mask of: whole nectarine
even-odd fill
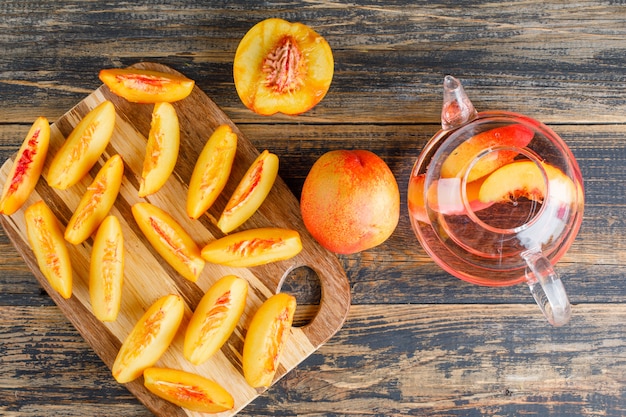
[[[343,254],[351,254],[377,246],[389,238],[397,226],[399,219],[400,196],[397,181],[388,166],[379,156],[368,150],[334,150],[323,155],[314,163],[304,183],[301,196],[301,212],[306,228],[321,245],[333,252]]]

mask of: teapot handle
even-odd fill
[[[562,282],[548,259],[538,250],[530,250],[523,252],[522,256],[526,262],[528,267],[526,271],[526,280],[532,295],[542,311],[548,322],[554,326],[561,326],[565,324],[569,321],[571,314],[571,307]]]

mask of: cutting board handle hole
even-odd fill
[[[301,266],[291,270],[284,278],[281,287],[281,292],[289,293],[296,297],[297,303],[297,308],[294,317],[293,325],[297,327],[302,327],[308,325],[314,318],[319,310],[322,292],[321,289],[321,282],[316,272],[308,266]]]

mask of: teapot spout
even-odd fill
[[[446,74],[443,85],[444,86],[443,103],[441,117],[442,130],[448,130],[456,128],[465,124],[476,117],[477,112],[466,94],[460,81],[452,76]]]

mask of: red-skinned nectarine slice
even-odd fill
[[[64,234],[65,239],[69,242],[76,245],[81,243],[91,236],[96,230],[102,221],[108,214],[116,199],[122,182],[124,169],[124,164],[121,156],[116,154],[109,159],[102,167],[82,197],[77,208],[69,221]]]
[[[266,228],[250,229],[232,234],[210,242],[202,249],[201,254],[204,259],[212,263],[237,267],[248,267],[261,265],[291,258],[297,255],[303,249],[299,233],[294,230],[268,227]]]
[[[153,366],[167,349],[175,336],[184,314],[185,304],[181,296],[174,294],[168,294],[156,300],[137,322],[123,343],[112,366],[111,373],[119,383],[127,383],[141,376],[145,369]]]
[[[203,377],[197,374],[174,369],[151,367],[143,371],[144,381],[144,386],[150,391],[156,395],[172,403],[189,410],[204,413],[217,413],[230,410],[234,407],[234,398],[223,387],[216,382]]]
[[[201,256],[200,249],[192,238],[170,214],[159,208],[147,202],[141,202],[133,205],[131,209],[134,217],[141,230],[153,247],[166,261],[171,266],[184,277],[193,282],[197,280],[204,267],[205,263]]]
[[[247,298],[248,284],[246,280],[233,275],[228,275],[221,278],[209,288],[194,311],[186,330],[183,353],[186,359],[196,365],[203,363],[222,347],[235,328],[244,310]]]
[[[65,242],[59,221],[44,201],[39,201],[27,207],[24,213],[28,240],[36,258],[39,268],[53,289],[66,299],[70,298],[72,294],[72,268],[68,249]]]
[[[9,173],[0,198],[0,214],[11,215],[21,208],[34,189],[39,179],[46,157],[48,149],[50,136],[50,128],[48,120],[44,117],[39,117],[32,125],[17,154],[14,162]]]
[[[139,69],[128,68],[124,69],[104,69],[99,72],[99,78],[113,93],[131,102],[142,103],[175,102],[184,99],[192,92],[195,82],[187,77],[156,71]]]
[[[524,197],[535,201],[542,202],[546,196],[546,182],[540,168],[534,161],[524,160],[511,163],[500,168],[488,176],[483,183],[479,192],[479,201],[484,202],[506,202],[514,200],[520,197]],[[570,204],[576,194],[576,188],[572,180],[559,169],[546,163],[541,163],[547,177],[550,194],[549,198]]]
[[[244,105],[258,114],[271,115],[278,112],[290,115],[300,114],[314,107],[326,95],[332,80],[334,69],[334,61],[331,49],[325,39],[309,27],[301,23],[292,23],[276,18],[269,18],[254,25],[241,40],[236,52],[234,62],[234,80],[237,92]]]
[[[219,219],[217,225],[223,233],[228,233],[235,229],[241,225],[252,216],[261,205],[269,193],[275,181],[278,171],[279,160],[276,155],[265,150],[259,155],[246,172],[233,193]]]
[[[124,238],[119,220],[115,216],[111,215],[104,219],[98,228],[92,248],[90,261],[89,284],[90,301],[95,317],[102,321],[116,321],[121,305],[125,258],[124,251]]]
[[[64,190],[79,182],[95,164],[110,141],[114,128],[116,115],[114,105],[109,101],[104,101],[92,110],[79,122],[51,161],[47,176],[47,182],[53,188]]]
[[[261,306],[254,315],[247,331],[244,343],[242,360],[244,376],[249,385],[256,388],[270,386],[278,367],[283,349],[290,332],[296,307],[296,299],[291,295],[284,293],[278,293],[267,299]]]
[[[179,151],[180,139],[180,134],[178,117],[174,106],[166,102],[155,103],[152,115],[151,126],[147,143],[140,183],[138,194],[141,198],[154,193],[162,187],[170,176],[175,167]]]
[[[480,153],[492,147],[497,146],[523,148],[527,146],[534,136],[532,129],[520,124],[512,124],[482,132],[470,138],[456,147],[443,163],[441,169],[441,177],[446,178],[452,178],[462,175],[468,163]],[[480,159],[472,168],[468,175],[467,182],[471,182],[492,172],[498,168],[511,162],[519,153],[513,150],[500,150],[489,153]]]
[[[190,218],[197,219],[212,205],[223,190],[228,180],[237,149],[237,136],[228,125],[221,125],[213,132],[200,154],[191,177],[188,190],[186,210]]]

